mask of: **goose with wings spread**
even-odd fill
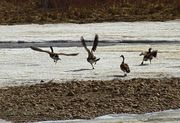
[[[37,51],[42,52],[48,53],[50,57],[55,61],[53,62],[57,63],[58,60],[62,60],[59,58],[59,55],[71,56],[75,56],[79,54],[77,53],[73,53],[69,54],[63,53],[54,53],[54,51],[51,45],[50,47],[51,51],[41,49],[37,47],[31,46],[30,48],[33,50]]]
[[[83,46],[88,53],[88,57],[87,60],[91,65],[94,70],[94,68],[93,64],[95,63],[96,65],[96,62],[100,60],[100,58],[96,58],[93,53],[94,53],[97,47],[99,39],[98,41],[98,36],[96,33],[93,44],[91,51],[87,48],[85,41],[83,37],[81,37],[81,41]]]
[[[152,61],[153,57],[157,57],[157,52],[159,51],[155,50],[151,51],[152,49],[153,48],[149,48],[149,50],[145,52],[143,52],[139,55],[141,56],[141,55],[145,56],[143,57],[143,61],[142,60],[141,65],[143,65],[143,62],[148,60],[149,60],[151,64],[151,59]]]

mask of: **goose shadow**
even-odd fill
[[[168,68],[180,68],[180,66],[168,66],[170,67],[165,67]]]
[[[85,71],[94,70],[92,69],[87,69],[81,68],[83,69],[78,69],[66,71],[67,72],[78,72]]]
[[[126,77],[128,75],[112,75],[108,77],[122,78]]]
[[[139,66],[148,66],[150,64],[138,64],[140,65],[136,65]]]

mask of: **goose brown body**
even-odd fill
[[[58,60],[62,60],[59,58],[59,55],[71,56],[75,56],[79,54],[77,53],[73,53],[69,54],[63,53],[54,53],[52,46],[50,46],[51,51],[41,49],[37,47],[31,46],[30,48],[33,50],[37,51],[42,52],[48,53],[50,57],[55,61],[53,62],[57,63]]]
[[[124,72],[124,76],[126,76],[126,73],[130,73],[130,69],[127,63],[124,63],[125,58],[124,57],[123,55],[119,56],[123,58],[122,64],[121,62],[120,67],[120,69]]]
[[[95,63],[100,60],[100,58],[96,58],[96,56],[94,54],[95,50],[96,51],[99,39],[98,41],[98,36],[96,33],[93,44],[91,51],[87,48],[85,41],[83,37],[81,37],[81,42],[83,46],[88,53],[88,57],[87,60],[91,65],[93,69],[94,69],[94,68],[93,64],[97,64]]]

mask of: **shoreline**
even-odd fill
[[[60,22],[62,21],[56,22],[50,22],[38,23],[39,22],[32,23],[34,22],[30,23],[26,22],[18,23],[7,23],[9,22],[5,23],[0,23],[1,26],[9,26],[24,25],[44,25],[59,24],[81,24],[79,25],[84,24],[94,24],[98,23],[96,24],[101,23],[114,23],[123,22],[121,23],[128,22],[126,23],[131,22],[133,23],[138,22],[167,22],[180,21],[180,17],[176,17],[178,18],[169,19],[159,20],[147,20],[149,19],[141,20],[137,20],[139,19],[132,21],[128,21],[128,19],[123,21],[122,20],[116,21],[107,21],[109,20],[105,21],[107,20],[103,21],[98,21],[86,22],[82,22],[76,21],[78,22],[74,21],[66,21]]]
[[[110,114],[129,113],[133,113],[140,114],[160,111],[172,109],[180,109],[180,78],[168,78],[152,79],[134,78],[136,79],[124,80],[117,80],[97,81],[93,80],[85,81],[70,81],[65,83],[43,82],[39,84],[31,85],[9,87],[0,89],[0,107],[0,118],[10,121],[19,122],[37,121],[48,120],[56,120],[79,119],[91,119],[100,116]]]
[[[0,40],[0,47],[1,49],[8,48],[29,48],[29,47],[34,45],[38,47],[49,47],[49,45],[53,46],[54,47],[82,47],[79,41],[63,40],[55,40],[53,41],[47,41],[37,42],[15,41],[7,41],[1,42]],[[172,44],[180,44],[180,41],[178,40],[116,40],[112,41],[108,40],[101,40],[99,44],[100,47],[108,46],[112,46],[124,44],[136,45],[139,44],[144,45],[151,44],[155,45],[154,44],[160,45],[159,44],[163,45]],[[91,46],[93,41],[87,40],[87,46]]]
[[[122,19],[115,21],[114,20],[108,21],[110,20],[96,21],[97,20],[91,21],[88,20],[82,21],[73,20],[63,21],[52,22],[54,21],[47,22],[49,21],[45,22],[31,22],[33,23],[25,22],[19,22],[13,23],[9,22],[5,22],[1,23],[0,21],[0,25],[4,26],[8,25],[6,26],[21,25],[25,25],[36,24],[40,25],[51,24],[68,24],[66,23],[73,24],[85,24],[100,23],[109,23],[124,22],[166,22],[180,20],[180,17],[174,17],[176,18],[164,19],[159,20],[157,19],[153,20],[149,19],[141,19],[131,20],[127,19],[121,20]]]
[[[96,20],[90,21],[92,20],[72,20],[60,21],[55,22],[52,20],[53,21],[38,22],[40,21],[34,22],[25,22],[27,21],[23,22],[0,22],[0,25],[4,26],[8,25],[6,26],[21,25],[37,24],[39,25],[50,24],[64,24],[68,23],[73,24],[85,24],[100,23],[109,23],[124,22],[164,22],[173,21],[180,20],[180,17],[178,17],[180,16],[166,19],[139,19],[137,18],[133,20],[126,18],[128,19],[121,19],[114,21],[116,20],[108,20],[110,19],[104,20],[99,20],[101,21]]]

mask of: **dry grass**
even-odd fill
[[[157,0],[159,1],[151,0],[139,0],[135,2],[132,0],[104,0],[104,2],[100,2],[100,0],[92,0],[95,2],[90,2],[83,0],[69,0],[69,3],[64,3],[62,7],[56,5],[62,5],[60,4],[53,3],[47,8],[42,6],[41,2],[36,0],[17,0],[17,2],[10,0],[0,0],[0,24],[6,24],[29,23],[56,23],[63,22],[86,23],[92,22],[115,21],[144,21],[142,20],[149,21],[163,21],[175,19],[180,18],[180,4],[179,0]]]

